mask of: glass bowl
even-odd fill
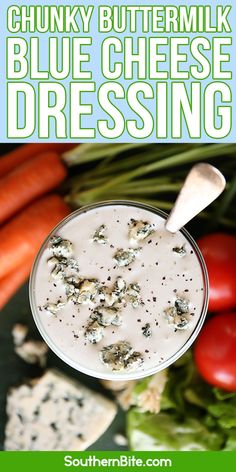
[[[207,312],[209,296],[209,284],[206,266],[202,255],[195,241],[184,227],[180,231],[185,237],[191,246],[198,260],[202,274],[204,291],[202,309],[195,327],[186,342],[170,357],[160,364],[156,365],[155,368],[148,369],[144,371],[118,372],[111,371],[103,375],[76,362],[58,347],[48,334],[41,320],[40,315],[35,298],[35,281],[39,263],[43,253],[47,247],[51,237],[56,234],[63,226],[82,213],[105,206],[118,205],[136,207],[153,213],[160,216],[161,218],[166,219],[168,215],[164,212],[152,206],[134,201],[118,200],[113,200],[109,201],[105,201],[85,206],[72,213],[58,224],[50,233],[42,245],[38,253],[33,266],[30,279],[29,289],[30,303],[33,316],[38,329],[45,341],[53,352],[66,363],[77,370],[94,377],[109,380],[130,380],[142,378],[153,374],[168,367],[183,355],[190,347],[196,338],[203,324]]]

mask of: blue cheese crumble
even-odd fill
[[[146,338],[150,338],[152,336],[152,332],[150,323],[146,323],[142,328],[142,333]]]
[[[187,253],[185,246],[183,245],[184,246],[177,247],[177,246],[172,249],[173,252],[178,255],[182,257],[186,255]]]
[[[190,314],[189,303],[188,301],[180,297],[175,300],[174,304],[169,307],[165,310],[165,315],[169,323],[170,324],[174,325],[174,327],[178,330],[182,330],[187,328],[189,323],[189,316]]]
[[[55,303],[47,303],[44,307],[45,310],[49,313],[53,315],[55,315],[65,306],[65,302],[58,301]]]
[[[97,279],[83,279],[79,286],[79,292],[77,300],[77,303],[82,304],[87,304],[94,300],[97,295],[98,295],[99,287],[100,285]]]
[[[54,255],[54,256],[59,257],[64,257],[68,258],[68,257],[72,256],[73,252],[73,246],[71,242],[69,240],[63,239],[59,236],[53,236],[50,240],[50,248],[51,248]]]
[[[131,243],[139,242],[144,240],[154,232],[155,225],[152,224],[148,222],[140,220],[141,221],[139,221],[132,219],[129,225],[129,231],[128,236]]]
[[[96,320],[99,324],[100,325],[105,327],[110,325],[119,326],[122,324],[122,320],[120,310],[119,308],[115,307],[98,306],[93,312],[91,315],[91,319]]]
[[[84,335],[86,340],[93,344],[95,344],[99,343],[102,339],[104,335],[104,331],[103,326],[102,326],[95,320],[88,323],[85,329]]]
[[[117,250],[116,254],[115,252],[114,259],[116,260],[116,264],[120,267],[124,267],[130,265],[135,259],[139,254],[141,252],[141,248],[139,247],[140,248],[135,248],[121,249]]]
[[[139,285],[140,284],[135,283],[129,285],[126,292],[126,298],[127,302],[131,303],[131,304],[133,308],[137,308],[142,305],[144,304],[141,297],[141,289]]]
[[[106,365],[110,370],[115,371],[120,371],[125,370],[129,371],[139,367],[143,364],[144,360],[143,355],[139,352],[134,351],[130,343],[126,341],[119,341],[119,342],[103,347],[100,352],[100,358],[104,365]]]
[[[100,291],[99,295],[100,301],[104,301],[105,304],[109,306],[113,306],[115,304],[120,303],[124,300],[124,296],[126,291],[126,284],[125,280],[121,277],[119,275],[116,280],[113,287],[111,288],[104,286],[100,289]]]
[[[106,225],[101,225],[95,232],[92,239],[93,241],[94,242],[105,245],[106,244],[108,243],[108,239],[105,233],[107,229]]]

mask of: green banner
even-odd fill
[[[196,472],[212,470],[215,472],[225,470],[228,472],[235,469],[236,459],[236,452],[142,452],[88,451],[82,452],[0,452],[0,470],[7,472],[11,472],[18,470],[26,472],[36,472],[50,469],[59,472],[72,469],[79,471],[89,469],[97,470],[100,468],[106,468],[110,471],[120,471],[126,469],[131,471],[145,469],[150,470],[163,468],[170,469],[175,472]]]

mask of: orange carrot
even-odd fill
[[[46,153],[36,157],[29,161],[24,163],[8,174],[4,178],[0,179],[0,225],[32,201],[57,187],[64,179],[67,173],[65,167],[56,153]]]
[[[26,208],[14,218],[0,229],[0,279],[11,273],[31,258],[36,256],[37,251],[48,234],[58,222],[70,213],[70,209],[59,195],[50,195],[40,199]]]
[[[29,276],[33,262],[33,258],[31,258],[9,275],[0,280],[0,311],[10,299],[25,282]]]
[[[11,151],[3,156],[0,156],[0,177],[2,177],[13,170],[19,165],[26,161],[27,161],[36,156],[45,152],[57,152],[59,155],[71,149],[77,145],[73,143],[33,143],[31,144],[27,144],[19,146],[15,149]]]

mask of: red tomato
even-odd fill
[[[224,314],[218,314],[207,321],[199,335],[194,346],[194,357],[197,368],[202,377],[210,384],[228,391],[236,392],[236,313],[228,313]]]
[[[209,276],[210,288],[209,311],[213,312],[231,309],[236,307],[236,237],[222,233],[216,233],[205,236],[198,240],[198,244],[205,260]]]

